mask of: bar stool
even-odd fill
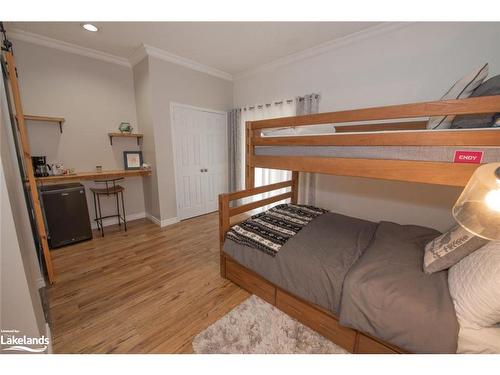
[[[123,177],[121,178],[112,179],[104,180],[95,180],[94,182],[97,184],[105,184],[105,187],[101,188],[95,187],[91,187],[90,190],[93,194],[94,207],[95,211],[95,218],[94,220],[97,224],[97,226],[101,233],[102,237],[104,237],[103,219],[114,217],[118,217],[118,224],[121,228],[121,221],[123,221],[125,231],[127,231],[127,225],[125,212],[124,201],[123,193],[125,189],[121,186],[115,183],[124,179]],[[117,213],[110,215],[102,216],[100,200],[100,197],[105,195],[106,196],[114,195],[116,199],[116,205]],[[120,213],[119,200],[119,195],[121,195],[122,213]]]

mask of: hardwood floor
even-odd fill
[[[93,240],[52,251],[56,282],[48,291],[53,326],[52,330],[54,353],[192,353],[191,343],[194,336],[224,315],[247,298],[250,294],[219,275],[218,220],[217,212],[184,221],[162,229],[145,219],[129,222],[129,232],[118,231],[118,227],[106,227],[105,237],[101,239],[96,232]]]

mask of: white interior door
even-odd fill
[[[174,155],[176,183],[177,213],[179,220],[215,211],[218,207],[218,195],[226,191],[228,182],[227,143],[227,121],[225,113],[215,112],[176,104],[172,104],[172,120]]]

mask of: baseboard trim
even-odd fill
[[[170,218],[162,220],[161,220],[154,216],[148,213],[146,214],[146,218],[155,224],[163,228],[164,227],[177,223],[180,221],[177,217]]]
[[[126,215],[126,218],[127,222],[147,217],[145,212],[139,212],[141,213],[129,214],[131,215]],[[108,218],[103,220],[103,225],[104,227],[112,225],[116,225],[118,220],[117,218]],[[97,225],[95,221],[93,221],[91,225],[92,229],[97,229]]]
[[[148,213],[146,213],[146,218],[155,224],[159,226],[161,226],[161,221],[159,219],[152,215]]]
[[[172,217],[174,218],[170,218],[162,220],[161,221],[161,227],[164,227],[178,223],[180,220],[176,217]]]

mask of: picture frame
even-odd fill
[[[137,170],[141,168],[143,163],[143,158],[142,151],[125,151],[123,152],[124,156],[124,166],[125,170]]]

